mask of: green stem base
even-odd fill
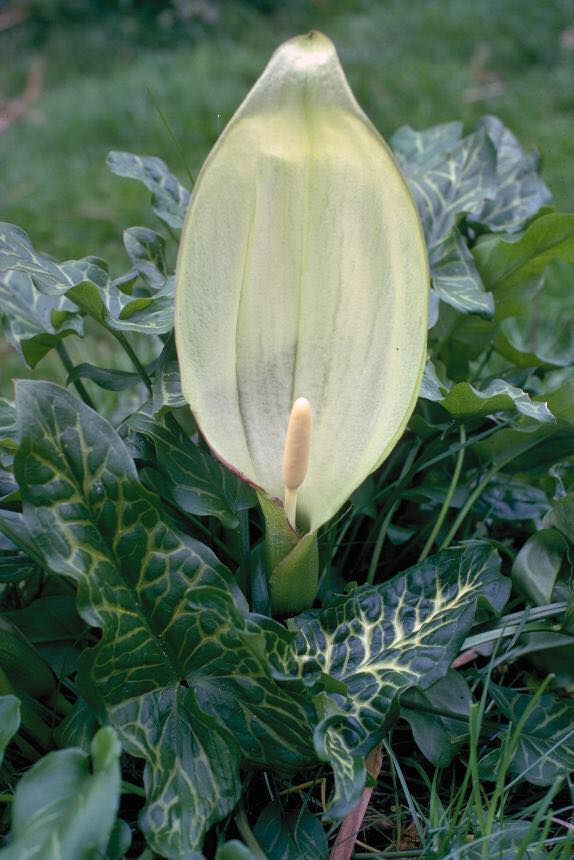
[[[298,614],[312,606],[318,590],[319,559],[316,531],[302,536],[296,533],[289,524],[282,507],[277,501],[261,493],[257,493],[266,524],[265,546],[272,614],[276,616],[286,616]]]

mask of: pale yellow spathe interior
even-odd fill
[[[183,231],[176,275],[176,338],[184,393],[210,446],[223,460],[274,497],[283,498],[282,460],[286,431],[293,401],[302,396],[310,402],[313,418],[308,472],[298,494],[298,524],[313,531],[333,516],[357,486],[380,464],[399,438],[414,407],[425,360],[429,276],[425,246],[415,206],[390,151],[354,99],[329,38],[314,32],[282,44],[224,131],[199,174]]]

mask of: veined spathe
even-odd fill
[[[201,430],[215,454],[268,497],[293,507],[293,493],[286,487],[284,453],[287,429],[294,404],[304,397],[312,415],[304,480],[296,487],[296,510],[286,511],[299,536],[313,534],[336,513],[349,496],[388,455],[403,432],[416,401],[425,361],[429,277],[425,244],[415,204],[390,150],[355,100],[330,39],[312,31],[282,44],[227,126],[205,162],[194,189],[182,235],[176,275],[176,335],[183,390]]]

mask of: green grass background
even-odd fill
[[[510,126],[526,146],[537,146],[544,157],[544,173],[559,207],[574,211],[574,4],[569,0],[367,0],[294,0],[284,3],[199,0],[171,4],[181,13],[157,14],[164,3],[37,0],[26,23],[0,33],[0,97],[17,96],[33,61],[42,60],[46,72],[41,96],[25,115],[0,135],[0,219],[23,226],[37,247],[61,259],[94,254],[107,258],[119,274],[125,263],[122,247],[122,229],[139,223],[155,226],[147,192],[137,184],[113,177],[104,166],[107,151],[118,148],[162,157],[185,183],[187,167],[196,174],[218,134],[262,69],[274,48],[284,39],[314,27],[323,30],[334,40],[354,92],[384,137],[406,122],[417,129],[460,118],[469,130],[482,114],[494,113]],[[114,363],[105,346],[92,340],[89,344],[66,341],[74,359]],[[7,346],[0,343],[1,393],[10,393],[10,375],[28,375]],[[56,360],[49,357],[38,366],[35,376],[59,374]],[[158,104],[180,145],[176,147],[159,115]],[[18,4],[0,1],[0,13]]]

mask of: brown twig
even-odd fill
[[[350,860],[357,838],[362,826],[363,820],[371,798],[373,787],[364,789],[359,802],[344,820],[337,836],[337,840],[330,854],[330,860]],[[382,767],[382,747],[377,747],[367,756],[366,763],[367,770],[373,779],[376,780]],[[473,648],[459,654],[451,664],[451,668],[456,669],[481,656]]]
[[[0,13],[0,33],[25,22],[28,17],[28,9],[23,5],[17,5],[8,8]]]
[[[363,790],[360,800],[355,807],[344,820],[337,836],[337,840],[330,854],[330,860],[350,860],[352,855],[356,839],[361,829],[363,820],[371,798],[373,787],[368,787]],[[366,760],[366,768],[371,777],[376,781],[382,766],[382,749],[380,745],[370,752]]]
[[[30,105],[37,99],[41,92],[44,74],[44,66],[41,61],[37,61],[30,69],[24,90],[20,96],[16,98],[7,100],[0,104],[0,134],[17,119],[24,114]]]
[[[451,666],[452,669],[455,669],[467,664],[475,659],[480,656],[478,652],[473,649],[469,649],[469,650],[462,652],[452,661]]]

